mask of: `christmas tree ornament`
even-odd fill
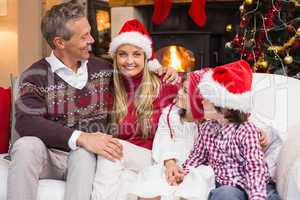
[[[297,41],[293,44],[292,49],[296,49],[300,48],[300,41]]]
[[[300,26],[297,30],[296,34],[299,38],[300,36]]]
[[[253,4],[253,0],[244,0],[244,3],[247,5],[252,5]]]
[[[264,58],[265,57],[260,57],[256,63],[254,65],[255,68],[258,69],[265,69],[263,70],[267,69],[269,64],[268,63]]]
[[[225,44],[225,48],[231,49],[232,47],[232,42],[226,42]]]
[[[240,12],[243,13],[245,12],[245,8],[243,4],[239,7]]]
[[[233,28],[232,24],[227,24],[226,27],[226,32],[231,32]]]
[[[288,65],[293,63],[293,57],[288,54],[287,55],[286,57],[285,55],[284,62],[284,63]]]
[[[247,23],[247,21],[245,17],[243,17],[240,22],[240,26],[241,28],[245,28],[245,27]]]
[[[264,60],[264,62],[263,60],[260,64],[260,66],[265,69],[268,67],[268,62]]]
[[[295,29],[293,25],[291,24],[290,23],[287,27],[288,32],[291,33],[295,32]]]
[[[237,34],[233,40],[233,44],[235,45],[239,45],[239,47],[241,43],[241,39],[239,35]]]
[[[250,62],[254,61],[254,56],[252,52],[248,52],[246,56],[246,60]]]

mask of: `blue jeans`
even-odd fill
[[[220,186],[210,192],[209,195],[208,200],[247,200],[248,198],[246,192],[242,189],[238,187],[229,186],[223,185],[224,186]]]
[[[217,188],[213,190],[209,193],[209,195],[208,200],[248,200],[248,197],[246,192],[240,187],[235,187],[231,186],[219,185],[218,183],[216,184]],[[267,200],[280,200],[280,198],[276,189],[276,186],[274,182],[271,182],[267,184]]]
[[[275,183],[271,181],[271,183],[270,181],[267,185],[267,200],[280,200],[280,198],[276,188],[276,184]]]

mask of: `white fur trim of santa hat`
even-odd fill
[[[130,31],[132,32],[124,32],[116,36],[112,41],[110,45],[109,52],[109,53],[113,58],[118,47],[125,44],[129,44],[142,48],[145,52],[147,59],[150,59],[152,55],[152,43],[151,39],[144,35],[138,32]]]
[[[229,92],[226,88],[218,82],[213,79],[213,72],[214,71],[210,70],[204,74],[202,79],[198,85],[198,88],[203,98],[214,104],[214,105],[219,107],[237,110],[247,113],[251,111],[252,103],[251,95],[251,91],[243,92],[245,93],[236,94]]]

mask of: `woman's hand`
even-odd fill
[[[165,171],[167,182],[172,186],[174,186],[180,184],[182,181],[184,176],[184,172],[182,168],[177,165],[175,160],[174,159],[170,159],[172,160],[165,161],[165,167],[166,167]]]

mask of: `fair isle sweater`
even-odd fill
[[[90,58],[87,65],[88,73],[88,81],[84,88],[78,89],[71,86],[56,74],[52,72],[49,64],[44,58],[35,63],[21,75],[19,89],[19,96],[16,102],[16,129],[21,136],[35,136],[39,138],[45,143],[48,148],[54,148],[69,151],[68,142],[74,130],[89,132],[107,132],[108,113],[111,108],[112,102],[111,84],[112,70],[111,64],[103,60],[96,58]]]

